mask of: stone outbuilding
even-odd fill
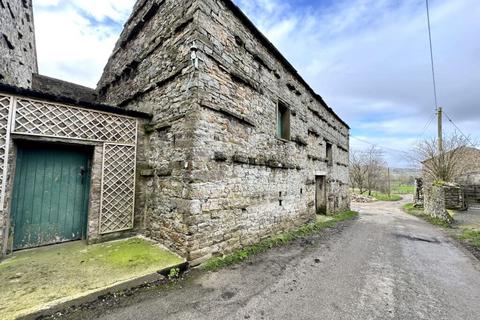
[[[38,75],[35,61],[23,72],[13,63],[0,72],[6,85],[0,85],[2,156],[2,211],[0,215],[0,235],[5,253],[9,250],[79,239],[95,242],[137,233],[143,234],[171,248],[195,264],[313,220],[317,214],[334,214],[348,209],[349,127],[305,81],[283,56],[230,0],[138,0],[127,22],[95,90]],[[18,58],[29,64],[30,57],[21,58],[6,46],[8,55],[0,58],[9,63]],[[31,3],[26,2],[14,16],[31,15]],[[0,8],[0,18],[5,20],[9,10]],[[14,30],[0,30],[10,39]]]

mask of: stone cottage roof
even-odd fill
[[[97,100],[97,95],[94,89],[83,86],[73,83],[53,78],[38,74],[33,74],[32,81],[32,89],[38,91],[51,94],[57,96],[61,96],[70,98],[76,100],[81,100],[85,102],[95,103]]]

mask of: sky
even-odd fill
[[[234,0],[240,7],[296,68],[304,78],[351,127],[351,149],[362,150],[374,145],[383,150],[386,159],[391,167],[408,167],[413,165],[406,155],[418,140],[434,136],[436,131],[434,118],[435,112],[425,0]],[[135,1],[131,0],[34,0],[35,20],[40,73],[92,87],[96,84]],[[480,0],[430,0],[432,33],[439,103],[460,130],[475,141],[480,134],[480,68]],[[447,133],[457,130],[446,118],[445,129]]]

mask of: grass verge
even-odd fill
[[[358,216],[358,213],[353,211],[348,211],[334,216],[327,220],[320,220],[314,223],[307,224],[295,230],[277,235],[253,245],[244,248],[236,251],[226,256],[213,258],[204,263],[201,268],[207,271],[211,271],[229,266],[243,261],[254,255],[264,252],[272,248],[283,245],[300,238],[310,235],[323,229],[333,227],[339,222],[352,219]]]
[[[464,229],[461,234],[457,236],[458,239],[466,242],[472,246],[478,249],[480,249],[480,230],[468,229]]]
[[[381,193],[374,193],[373,196],[376,200],[381,201],[393,201],[391,202],[398,201],[399,201],[403,198],[399,195],[395,194],[389,195]]]
[[[413,215],[422,219],[434,225],[444,228],[451,228],[451,225],[447,222],[441,219],[433,217],[425,213],[423,209],[415,208],[413,203],[408,203],[403,206],[403,210],[407,213]]]

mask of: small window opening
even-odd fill
[[[279,102],[278,104],[277,113],[277,137],[282,138],[280,139],[290,140],[290,111],[283,103]]]
[[[327,142],[326,145],[326,158],[328,166],[333,166],[333,147],[331,143]]]
[[[282,206],[282,202],[284,201],[280,200],[279,201],[279,206]]]
[[[303,194],[303,189],[301,187],[300,192],[300,194]]]

